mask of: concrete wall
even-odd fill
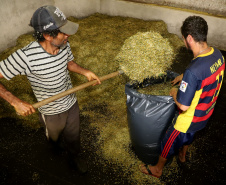
[[[54,4],[54,0],[38,0],[40,1],[34,0],[0,0],[0,26],[1,30],[0,39],[1,43],[0,48],[0,52],[5,49],[14,45],[17,38],[21,35],[33,30],[32,28],[28,26],[29,23],[32,15],[36,9],[44,4]]]
[[[74,16],[78,18],[86,17],[94,13],[99,12],[100,4],[100,0],[64,0],[55,0],[55,6],[59,7],[65,14],[67,16]]]
[[[64,12],[66,16],[75,16],[79,18],[84,17],[99,11],[100,4],[100,0],[44,0],[0,0],[0,29],[1,27],[0,35],[0,42],[1,40],[0,48],[0,52],[16,44],[16,39],[21,35],[33,31],[33,29],[28,25],[33,14],[36,9],[42,6],[47,5],[53,5],[57,6]]]
[[[97,12],[113,16],[125,16],[137,18],[147,20],[162,20],[167,23],[169,32],[177,34],[180,36],[180,27],[184,19],[190,15],[200,15],[196,12],[188,11],[184,11],[180,9],[176,9],[174,8],[157,6],[143,3],[137,3],[128,1],[118,0],[47,0],[0,0],[0,26],[1,30],[0,39],[1,43],[0,48],[0,53],[5,49],[14,45],[18,36],[33,31],[31,27],[28,26],[31,17],[34,11],[39,7],[44,5],[49,4],[57,6],[64,12],[66,16],[74,16],[78,18],[85,17]],[[226,25],[226,21],[225,17],[221,17],[211,16],[207,14],[200,14],[207,20],[209,27],[209,34],[208,41],[210,45],[217,47],[220,49],[226,50]],[[221,10],[226,8],[225,4],[221,4]],[[173,0],[175,1],[182,2],[181,0]],[[213,0],[216,1],[222,1],[220,0]]]
[[[210,14],[226,16],[226,12],[225,8],[226,4],[226,0],[125,0],[128,1],[138,2],[145,3],[153,3],[155,4],[168,6],[180,8],[189,9],[193,10],[206,12]]]
[[[208,39],[208,43],[213,46],[220,48],[218,49],[226,50],[226,18],[222,17],[212,16],[208,14],[200,14],[194,11],[187,11],[180,9],[176,8],[164,7],[156,5],[140,3],[131,2],[127,1],[107,0],[102,0],[101,5],[100,12],[104,14],[115,16],[125,16],[137,18],[145,20],[163,20],[167,24],[169,33],[174,33],[181,37],[180,28],[184,19],[191,15],[198,15],[203,17],[207,21],[209,28]]]

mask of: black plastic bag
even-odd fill
[[[152,78],[146,79],[142,83],[126,84],[125,87],[125,92],[127,96],[127,116],[130,135],[131,141],[136,154],[140,160],[147,164],[155,165],[158,161],[160,153],[161,141],[163,138],[174,117],[176,110],[176,104],[171,96],[163,96],[149,95],[138,93],[136,89],[141,87],[145,87],[151,85],[174,79],[179,74],[169,71],[168,71],[166,76],[156,79]]]

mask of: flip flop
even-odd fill
[[[148,166],[150,166],[148,164],[144,164],[144,166],[146,169],[148,173],[147,173],[143,171],[142,171],[141,167],[144,167],[141,165],[143,164],[139,165],[139,168],[142,173],[152,176],[158,178],[159,178],[161,177],[153,174],[152,173],[149,168]]]

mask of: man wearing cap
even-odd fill
[[[68,37],[76,33],[78,29],[78,24],[68,21],[63,13],[59,8],[52,6],[44,6],[37,9],[34,13],[29,24],[34,28],[34,36],[37,40],[29,44],[25,47],[16,51],[6,59],[0,62],[0,77],[9,80],[18,75],[26,75],[30,83],[34,93],[38,101],[41,101],[54,95],[72,88],[71,80],[69,75],[69,71],[75,72],[86,76],[89,81],[96,79],[98,84],[100,84],[100,80],[95,74],[88,70],[81,67],[73,61],[74,58],[68,41]],[[71,94],[66,96],[39,108],[40,116],[40,120],[44,123],[46,132],[47,139],[53,143],[57,144],[61,135],[64,137],[65,144],[68,150],[72,160],[76,165],[80,172],[86,172],[87,168],[86,166],[78,156],[80,148],[79,123],[79,108],[75,94]],[[26,116],[36,112],[32,105],[17,98],[0,84],[0,96],[11,104],[19,115]]]

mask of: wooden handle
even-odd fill
[[[83,89],[96,83],[97,83],[97,80],[93,80],[75,87],[72,88],[60,93],[53,96],[49,98],[43,100],[32,105],[34,108],[38,108],[49,103],[54,101],[60,98],[75,92]],[[107,75],[103,76],[99,78],[101,82],[102,81],[103,81],[114,77],[119,75],[123,73],[123,71],[119,70],[121,71],[114,72]]]

